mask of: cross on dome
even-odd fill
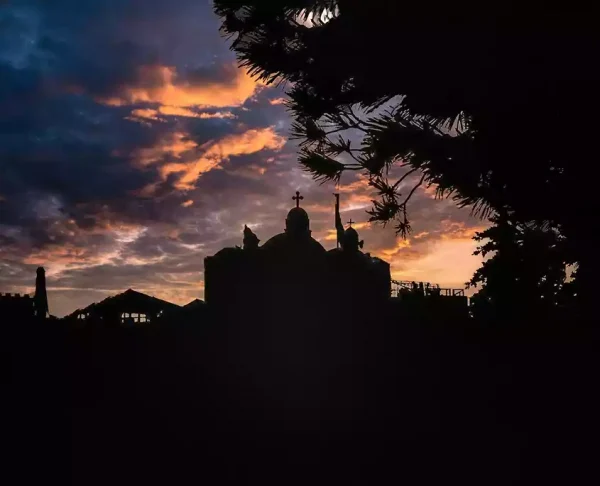
[[[292,199],[296,201],[296,207],[299,208],[300,206],[300,200],[302,200],[305,198],[302,196],[300,196],[300,192],[298,191],[296,191],[296,196],[292,197]]]

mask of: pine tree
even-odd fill
[[[277,3],[265,0],[215,0],[215,11],[223,19],[222,31],[233,39],[232,46],[243,66],[267,83],[284,83],[289,97],[289,108],[295,119],[293,135],[301,140],[300,164],[319,181],[338,180],[346,171],[363,173],[379,195],[370,213],[372,221],[395,222],[396,231],[404,235],[410,230],[409,201],[420,185],[434,185],[439,197],[449,197],[483,217],[506,212],[516,222],[559,233],[566,238],[565,258],[579,263],[578,276],[588,303],[593,304],[592,284],[600,268],[596,254],[600,238],[590,221],[600,208],[587,189],[595,178],[596,138],[600,105],[598,90],[599,73],[592,61],[600,47],[596,5],[506,1],[491,5],[479,2],[390,2],[386,0],[285,0]]]
[[[474,255],[480,255],[486,259],[467,285],[480,289],[471,299],[473,316],[485,321],[505,323],[541,322],[560,317],[565,317],[573,312],[573,290],[567,281],[567,271],[565,238],[553,230],[545,230],[511,221],[505,214],[491,217],[493,225],[484,231],[476,234],[475,240],[481,243]]]

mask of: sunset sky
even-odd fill
[[[291,121],[282,103],[283,91],[258,84],[237,67],[208,0],[84,0],[20,1],[0,2],[0,288],[0,292],[32,293],[37,265],[46,267],[50,312],[59,317],[130,287],[181,304],[203,297],[203,259],[225,246],[241,245],[243,224],[249,225],[263,242],[284,229],[284,220],[296,189],[304,195],[303,206],[310,215],[313,234],[327,249],[335,247],[333,192],[340,192],[343,222],[353,219],[365,244],[364,250],[390,261],[394,279],[431,281],[446,287],[462,287],[481,262],[472,255],[475,245],[471,236],[485,225],[448,201],[434,200],[433,188],[418,190],[412,202],[413,233],[407,241],[395,236],[392,228],[369,227],[366,212],[373,197],[364,179],[347,176],[339,187],[328,184],[320,186],[297,166],[297,144],[287,139]]]

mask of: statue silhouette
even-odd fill
[[[244,227],[243,250],[253,250],[258,248],[260,240],[258,238],[246,224]]]

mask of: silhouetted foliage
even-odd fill
[[[404,235],[411,229],[407,207],[416,184],[434,184],[440,197],[451,197],[461,206],[469,206],[480,216],[506,212],[514,222],[559,232],[566,238],[565,261],[577,261],[588,303],[593,301],[593,285],[598,266],[595,252],[600,238],[589,219],[599,207],[589,196],[590,161],[596,159],[597,114],[599,110],[598,73],[592,60],[599,46],[596,5],[588,4],[577,9],[564,3],[512,2],[490,5],[472,2],[405,2],[342,0],[235,1],[215,0],[215,10],[223,19],[222,31],[233,38],[233,48],[242,64],[266,83],[286,82],[289,106],[295,118],[293,132],[301,141],[300,163],[319,180],[337,180],[345,170],[365,173],[379,195],[370,214],[373,221],[394,221],[398,232]]]
[[[472,298],[471,306],[474,317],[482,321],[519,322],[523,320],[533,320],[542,322],[559,317],[564,317],[567,312],[573,312],[573,288],[566,282],[567,276],[565,238],[553,229],[546,230],[512,221],[504,215],[491,217],[493,226],[475,236],[475,240],[481,243],[474,255],[480,255],[486,259],[467,285],[481,288]]]

